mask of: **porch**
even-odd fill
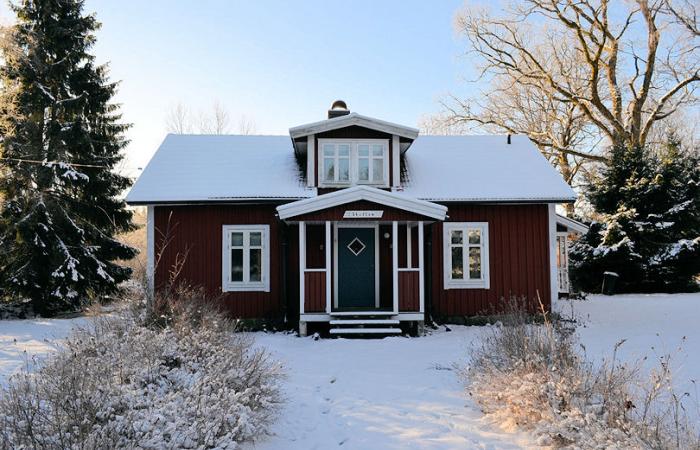
[[[331,326],[331,334],[391,334],[400,332],[400,322],[423,322],[425,310],[425,242],[426,230],[434,221],[445,219],[446,207],[418,200],[406,199],[394,193],[361,186],[332,193],[278,207],[280,218],[298,226],[300,334],[305,335],[308,322],[328,322]]]

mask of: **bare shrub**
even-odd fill
[[[516,303],[512,303],[502,322],[489,328],[479,344],[472,348],[471,365],[465,373],[469,390],[488,417],[507,429],[521,428],[534,432],[540,445],[583,448],[652,448],[657,449],[700,448],[700,438],[684,409],[684,396],[673,393],[670,356],[661,357],[660,368],[646,377],[641,376],[640,363],[627,364],[617,359],[617,351],[624,341],[617,343],[610,359],[595,365],[586,358],[585,350],[567,323],[552,321],[542,308],[543,324],[538,324]]]
[[[145,312],[143,302],[127,304],[110,317],[95,318],[90,325],[75,331],[65,342],[64,348],[49,358],[36,373],[20,373],[11,379],[8,387],[0,392],[0,449],[21,448],[68,449],[135,448],[237,448],[237,443],[262,436],[274,417],[280,400],[279,383],[281,369],[264,350],[255,348],[249,335],[234,332],[237,325],[191,294],[188,306],[182,300],[170,307],[168,320],[157,322]]]

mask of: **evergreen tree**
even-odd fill
[[[605,270],[619,274],[619,290],[628,292],[679,291],[695,290],[699,287],[695,278],[700,272],[700,156],[682,149],[678,140],[671,136],[667,145],[657,151],[642,148],[630,149],[618,148],[612,150],[610,162],[588,186],[588,197],[603,220],[599,223],[593,223],[588,233],[573,245],[570,258],[573,285],[588,292],[600,290],[602,277]]]
[[[130,126],[122,123],[118,105],[111,103],[117,84],[108,80],[108,67],[96,64],[94,56],[89,53],[95,41],[94,33],[100,26],[94,16],[83,14],[83,0],[22,0],[12,7],[17,16],[17,23],[9,29],[9,39],[3,47],[4,66],[0,68],[1,91],[0,128],[3,176],[0,183],[0,278],[5,297],[31,299],[36,312],[46,315],[79,307],[92,299],[116,292],[118,284],[130,277],[130,270],[115,263],[119,259],[131,259],[137,251],[114,239],[116,234],[134,229],[129,211],[120,195],[130,184],[130,180],[112,171],[123,157],[121,152],[127,143],[123,133]]]

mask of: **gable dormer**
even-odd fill
[[[417,129],[396,124],[350,112],[343,100],[337,100],[332,105],[326,120],[290,128],[290,135],[294,143],[295,151],[299,159],[306,167],[307,186],[329,189],[340,189],[352,186],[363,185],[395,190],[401,188],[401,156],[410,146],[419,134]]]

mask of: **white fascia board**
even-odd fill
[[[375,188],[364,186],[355,186],[335,192],[308,199],[301,200],[276,207],[280,218],[284,220],[288,218],[329,208],[356,201],[363,200],[412,212],[439,220],[444,220],[447,212],[447,207],[422,200],[408,198]]]
[[[573,219],[557,214],[556,217],[556,223],[564,226],[571,231],[582,234],[588,233],[589,227],[582,223]]]
[[[289,129],[290,136],[294,139],[314,134],[355,125],[376,130],[385,132],[389,134],[393,134],[410,139],[416,139],[419,133],[418,129],[397,124],[365,116],[360,115],[356,113],[351,113],[347,115],[316,122],[295,127]]]

